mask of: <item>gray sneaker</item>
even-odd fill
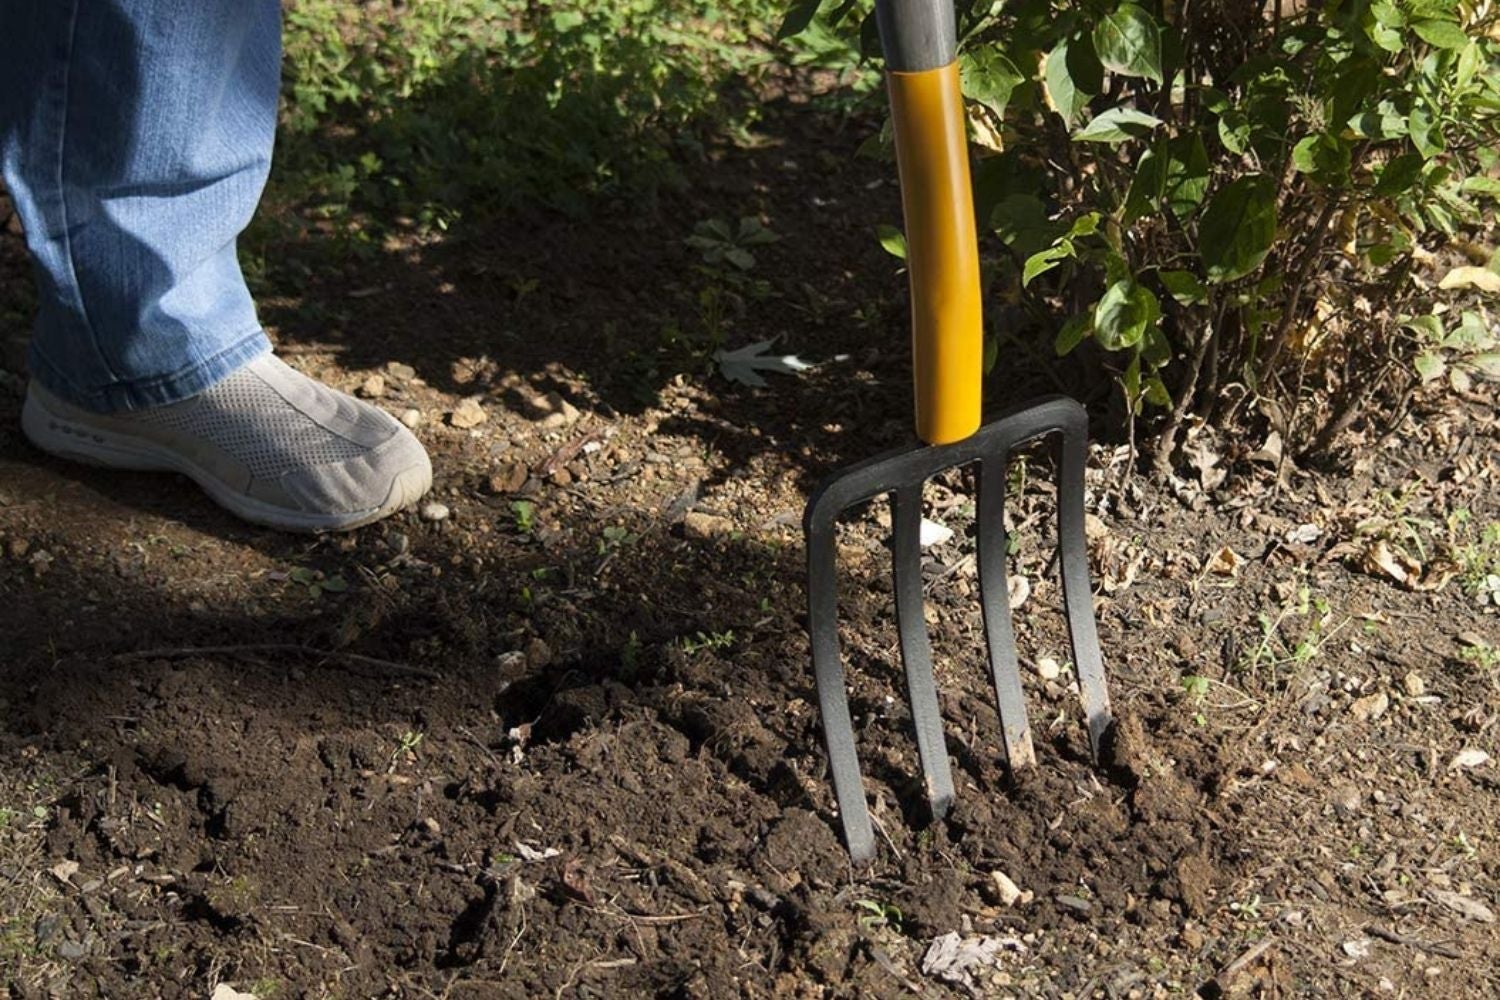
[[[286,530],[308,532],[347,530],[373,522],[417,501],[432,485],[432,467],[423,446],[405,427],[380,409],[322,385],[268,354],[261,356],[197,396],[172,405],[104,416],[69,404],[32,382],[21,415],[24,433],[36,447],[58,456],[108,468],[177,472],[192,478],[218,503],[245,520]]]

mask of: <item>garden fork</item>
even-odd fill
[[[825,482],[809,500],[804,519],[809,572],[809,633],[826,746],[847,847],[856,863],[873,859],[875,843],[857,757],[837,631],[837,518],[849,507],[885,494],[892,496],[892,543],[898,634],[921,767],[933,818],[945,816],[955,794],[936,691],[921,575],[922,484],[950,467],[978,466],[977,563],[989,662],[1008,767],[1013,771],[1035,763],[1020,676],[1006,581],[1004,511],[1007,457],[1016,446],[1044,436],[1057,435],[1059,561],[1074,662],[1095,762],[1112,721],[1093,610],[1084,524],[1084,474],[1087,452],[1085,410],[1069,397],[1051,396],[1026,404],[980,426],[982,343],[979,266],[952,0],[877,0],[876,13],[885,58],[908,248],[918,443],[856,464]]]

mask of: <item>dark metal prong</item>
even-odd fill
[[[805,528],[809,571],[809,631],[818,698],[831,774],[847,847],[854,863],[864,863],[875,858],[876,844],[862,783],[850,714],[837,627],[836,507],[820,507],[816,498],[811,502]]]
[[[1004,512],[1008,455],[1002,453],[981,458],[978,516],[977,557],[981,600],[992,682],[998,708],[1007,763],[1012,772],[1035,763],[1035,754],[1028,722],[1008,594],[1006,565],[1008,541],[1004,523]]]
[[[1085,712],[1093,761],[1097,765],[1106,735],[1113,721],[1096,625],[1090,579],[1084,506],[1087,453],[1087,424],[1085,412],[1076,404],[1070,419],[1060,422],[1061,437],[1057,452],[1059,475],[1057,498],[1059,557],[1063,584],[1065,611],[1082,704]]]
[[[954,792],[936,689],[929,635],[926,625],[923,587],[921,575],[921,549],[922,493],[920,484],[893,493],[893,533],[892,542],[898,633],[921,766],[933,818],[943,818],[951,808]]]

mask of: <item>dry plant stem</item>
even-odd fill
[[[1330,198],[1325,204],[1314,226],[1306,248],[1298,260],[1293,277],[1276,331],[1259,367],[1260,378],[1263,383],[1268,377],[1272,367],[1287,343],[1303,292],[1310,279],[1313,263],[1321,251],[1331,222],[1339,207],[1338,199]]]
[[[118,660],[161,659],[175,659],[198,656],[225,655],[250,655],[270,653],[284,653],[322,659],[336,659],[352,664],[370,666],[387,672],[433,680],[441,680],[441,675],[435,672],[392,661],[336,650],[326,650],[295,644],[265,643],[235,645],[150,649],[117,654],[114,658]]]
[[[1170,472],[1172,459],[1181,425],[1197,394],[1205,360],[1213,342],[1218,320],[1222,314],[1222,308],[1216,311],[1216,315],[1206,320],[1200,329],[1185,379],[1179,390],[1176,402],[1167,423],[1157,438],[1154,454],[1154,468],[1157,474],[1164,476]]]

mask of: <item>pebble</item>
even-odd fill
[[[75,961],[84,957],[87,953],[87,947],[82,943],[70,940],[66,940],[59,944],[57,951],[58,956],[64,960]]]
[[[1389,697],[1383,690],[1370,695],[1359,698],[1352,702],[1350,706],[1350,712],[1358,721],[1373,721],[1379,719],[1387,710],[1389,706]]]
[[[1406,674],[1403,679],[1403,687],[1408,696],[1415,698],[1423,696],[1426,690],[1425,685],[1425,681],[1419,673],[1413,671]]]
[[[553,653],[547,642],[540,637],[535,637],[528,644],[525,654],[527,666],[531,669],[539,669],[547,666],[553,661]]]
[[[1045,680],[1052,681],[1057,679],[1061,673],[1061,666],[1055,658],[1049,657],[1043,657],[1037,661],[1036,666],[1039,676]]]
[[[423,415],[420,410],[413,408],[408,408],[401,413],[399,418],[401,423],[410,429],[415,429],[423,423]]]
[[[570,426],[581,417],[580,411],[556,391],[544,394],[529,394],[521,396],[521,409],[525,416],[537,422],[541,427],[550,429]]]
[[[496,494],[505,494],[517,492],[525,485],[530,471],[524,463],[516,462],[505,462],[496,467],[495,471],[488,477],[488,486],[491,493]]]
[[[727,518],[698,511],[686,513],[683,519],[683,529],[685,537],[696,540],[708,540],[729,534],[734,528],[733,522]]]
[[[1359,813],[1362,807],[1362,793],[1356,785],[1350,784],[1345,784],[1338,787],[1333,791],[1331,799],[1336,810],[1346,815],[1354,815]]]
[[[462,401],[449,415],[449,422],[451,426],[461,429],[469,429],[477,426],[487,421],[488,416],[476,398],[469,398]]]
[[[367,398],[380,398],[386,394],[386,382],[384,376],[377,374],[372,374],[363,381],[359,388],[359,394]]]
[[[401,362],[393,361],[386,364],[386,372],[396,378],[405,380],[414,378],[416,374],[415,369],[411,366]]]
[[[432,501],[422,505],[419,511],[420,517],[424,520],[432,522],[440,522],[446,520],[451,514],[450,507],[440,502]]]

